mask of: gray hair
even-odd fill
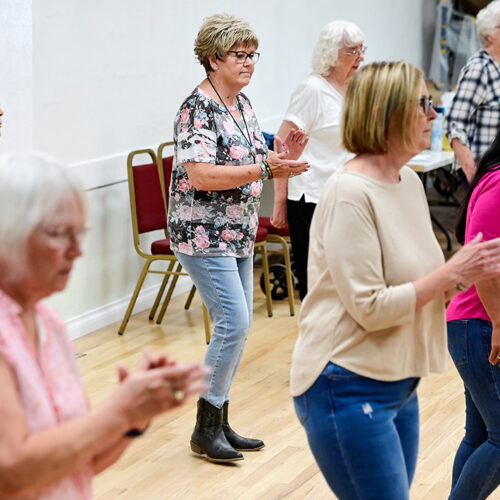
[[[494,0],[478,12],[476,20],[476,24],[479,38],[482,47],[487,48],[490,44],[486,36],[492,36],[496,27],[499,23],[500,19],[500,0]]]
[[[16,267],[23,263],[26,247],[27,239],[34,229],[44,221],[49,221],[54,218],[62,202],[70,198],[75,198],[85,211],[87,207],[86,195],[83,188],[77,179],[73,176],[68,167],[49,156],[43,154],[30,152],[31,153],[10,153],[0,155],[0,259],[11,266]]]
[[[350,45],[356,45],[364,42],[364,34],[358,26],[350,22],[341,20],[337,20],[329,23],[322,28],[313,51],[312,64],[315,73],[325,76],[327,75],[331,67],[336,65],[338,60],[338,53],[343,44]]]

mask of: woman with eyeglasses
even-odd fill
[[[313,213],[322,191],[330,175],[353,156],[342,147],[340,123],[345,91],[350,80],[363,61],[366,48],[363,34],[359,27],[352,23],[340,20],[336,20],[327,24],[321,31],[314,49],[312,59],[313,73],[303,80],[293,93],[282,124],[277,134],[283,140],[291,129],[303,129],[309,137],[309,141],[301,157],[312,166],[307,173],[297,178],[285,179],[277,179],[274,183],[274,207],[271,222],[277,228],[289,227],[296,274],[301,301],[307,293],[307,268],[310,226]]]
[[[280,153],[269,152],[248,98],[241,91],[250,81],[259,57],[257,36],[246,22],[226,14],[218,14],[205,19],[195,40],[195,54],[208,75],[182,103],[174,121],[175,150],[169,202],[168,227],[173,249],[179,261],[189,274],[209,312],[214,328],[204,362],[212,369],[208,379],[209,389],[199,398],[196,425],[191,440],[191,450],[215,462],[243,460],[242,451],[260,450],[264,445],[263,440],[241,437],[228,424],[229,392],[242,356],[252,319],[253,299],[253,254],[258,225],[258,213],[263,181],[274,178],[285,178],[305,172],[309,166],[306,161],[297,161],[307,141],[303,131],[290,131]]]
[[[500,484],[500,397],[498,389],[500,385],[500,277],[494,277],[472,284],[467,282],[463,292],[454,298],[447,310],[447,324],[449,352],[464,383],[465,389],[465,434],[459,446],[454,459],[450,499],[486,499]],[[463,205],[456,229],[456,235],[459,243],[467,243],[481,231],[485,240],[500,237],[500,132],[480,161]]]
[[[309,263],[309,291],[302,305],[299,323],[299,335],[293,354],[291,377],[291,389],[298,417],[305,428],[311,449],[327,482],[339,499],[408,500],[418,453],[419,419],[416,389],[421,376],[447,370],[445,303],[471,283],[500,274],[500,237],[483,243],[479,233],[446,263],[433,231],[426,198],[421,181],[405,163],[429,145],[432,119],[436,118],[421,71],[406,62],[381,62],[367,65],[354,75],[347,89],[342,124],[344,148],[356,156],[330,177],[315,211],[311,228]]]
[[[98,406],[90,408],[77,367],[74,350],[67,335],[64,323],[54,311],[43,303],[43,299],[66,288],[75,260],[82,255],[81,239],[85,230],[88,212],[85,193],[68,168],[49,157],[36,153],[0,155],[0,485],[0,499],[51,500],[89,500],[92,496],[91,484],[93,477],[116,462],[133,440],[144,432],[152,418],[183,403],[190,395],[201,392],[206,386],[201,380],[208,372],[200,363],[177,364],[166,356],[145,354],[137,369],[132,373],[122,366],[118,368],[119,384],[112,394]]]

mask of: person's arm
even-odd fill
[[[381,250],[377,226],[372,217],[369,203],[359,197],[350,202],[343,201],[328,209],[332,215],[324,218],[323,232],[325,253],[329,269],[343,304],[351,317],[367,331],[375,331],[403,324],[412,321],[416,312],[429,302],[455,288],[458,282],[468,286],[479,279],[500,274],[500,238],[483,243],[479,242],[481,235],[454,255],[447,263],[421,278],[397,285],[387,285],[384,276],[384,257]],[[342,188],[345,192],[350,187],[343,184]]]
[[[284,178],[274,180],[274,194],[273,213],[271,219],[271,223],[278,228],[283,228],[288,224],[287,213],[288,179]],[[276,135],[283,141],[291,131],[298,128],[293,122],[284,120]]]
[[[193,162],[184,162],[190,183],[197,189],[206,191],[215,190],[225,190],[234,188],[261,179],[261,164],[254,164],[234,166],[230,165],[215,165],[211,163]],[[267,161],[272,172],[272,179],[288,178],[291,175],[299,175],[307,170],[310,167],[306,161],[296,160],[289,159],[290,151],[302,151],[307,143],[307,139],[303,132],[299,132],[291,131],[287,136],[285,144],[288,148],[284,151],[277,153],[270,151]]]
[[[205,385],[198,382],[207,372],[198,363],[135,371],[126,381],[119,386],[107,400],[80,417],[43,431],[31,433],[26,422],[24,411],[18,392],[15,378],[7,362],[0,356],[0,420],[2,424],[0,431],[0,496],[14,496],[36,491],[69,475],[86,464],[93,462],[98,471],[105,465],[112,462],[112,455],[121,453],[126,444],[122,437],[129,429],[140,427],[156,415],[180,404],[191,394],[204,390]],[[174,388],[184,391],[184,399],[180,401],[174,398]],[[118,443],[110,453],[110,443]]]
[[[471,153],[470,148],[464,144],[457,138],[453,138],[451,142],[451,146],[456,157],[469,183],[471,182],[475,174],[477,167]]]
[[[463,69],[459,78],[455,95],[446,118],[447,134],[452,148],[463,171],[470,183],[477,168],[475,161],[471,154],[470,147],[468,140],[468,132],[475,118],[475,112],[482,101],[487,91],[488,85],[487,73],[484,70],[484,64],[478,61],[474,61],[467,64]]]
[[[441,267],[421,278],[413,282],[416,293],[416,309],[419,309],[432,300],[443,293],[448,300],[458,293],[457,284],[467,287],[480,280],[500,274],[500,237],[482,243],[482,235],[480,232],[475,238],[465,245],[449,260]]]

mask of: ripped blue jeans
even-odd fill
[[[361,376],[330,362],[312,386],[302,395],[294,398],[296,413],[306,431],[310,448],[329,486],[340,500],[367,499],[386,500],[404,500],[409,498],[409,490],[415,471],[418,451],[419,429],[418,401],[416,390],[419,378],[410,378],[393,382],[383,382]]]

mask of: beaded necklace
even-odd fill
[[[245,126],[246,131],[248,135],[248,139],[242,129],[235,118],[231,113],[228,107],[225,103],[209,77],[207,77],[210,84],[227,112],[231,117],[244,138],[248,144],[250,148],[250,152],[255,162],[257,153],[256,148],[251,140],[251,137],[244,115],[238,96],[236,96],[237,106],[239,110]]]

